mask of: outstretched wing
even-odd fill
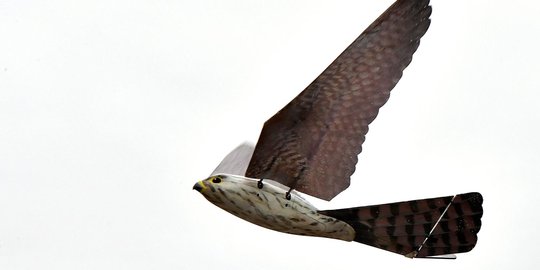
[[[350,224],[356,231],[355,241],[375,247],[414,258],[415,257],[421,258],[467,252],[473,249],[477,241],[477,234],[481,227],[482,207],[483,199],[480,193],[473,192],[451,196],[378,205],[332,210],[319,211],[319,213],[330,216]]]
[[[368,131],[368,124],[372,122],[378,113],[379,108],[388,100],[390,91],[402,76],[402,72],[410,63],[422,37],[429,27],[431,10],[428,0],[398,0],[376,20],[298,96],[265,123],[246,173],[248,177],[273,179],[287,186],[316,197],[329,200],[348,187],[357,162],[357,156],[361,151],[361,146]]]
[[[238,175],[242,176],[245,175],[246,171],[254,150],[254,145],[247,143],[243,143],[237,147],[226,156],[221,162],[214,170],[211,175],[223,174],[221,173]]]

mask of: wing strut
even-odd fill
[[[407,254],[405,256],[409,258],[415,258],[429,238],[444,216],[453,202],[455,198],[458,195],[454,195],[449,203],[434,225],[431,230],[422,243],[418,248],[418,249]],[[452,254],[446,254],[448,255],[444,255],[432,256],[423,257],[421,258],[434,259],[457,259],[456,255]]]

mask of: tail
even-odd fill
[[[412,258],[440,257],[442,255],[467,252],[473,249],[477,241],[477,234],[480,230],[483,211],[482,206],[483,199],[480,193],[473,192],[451,196],[385,204],[352,208],[320,211],[319,213],[344,221],[353,227],[356,232],[355,241]]]

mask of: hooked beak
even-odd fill
[[[203,183],[201,182],[203,181],[200,181],[196,183],[193,187],[193,189],[199,191],[197,192],[201,192],[205,187]]]

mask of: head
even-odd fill
[[[209,189],[216,191],[215,190],[214,184],[220,184],[223,180],[223,176],[219,175],[215,175],[208,178],[204,180],[202,180],[196,183],[193,187],[193,189],[198,191],[203,194]]]
[[[204,180],[198,181],[193,187],[193,189],[199,192],[210,201],[215,204],[218,202],[222,202],[223,195],[222,186],[227,185],[223,180],[229,181],[226,176],[222,175],[214,175],[209,177]],[[220,195],[214,194],[217,192],[222,194]]]
[[[275,197],[282,202],[285,207],[291,206],[300,201],[303,204],[310,204],[296,192],[292,189],[290,199],[286,199],[286,194],[289,188],[277,182],[264,178],[263,187],[259,188],[259,179],[248,178],[241,176],[226,174],[218,174],[209,177],[196,183],[193,188],[201,193],[207,200],[220,207],[227,210],[245,206],[252,206],[250,202],[255,202]]]
[[[232,199],[236,201],[240,190],[253,190],[256,186],[256,182],[247,180],[246,178],[238,176],[223,174],[217,174],[197,182],[193,187],[193,189],[199,191],[206,199],[222,208],[229,208],[225,205],[229,204]]]

